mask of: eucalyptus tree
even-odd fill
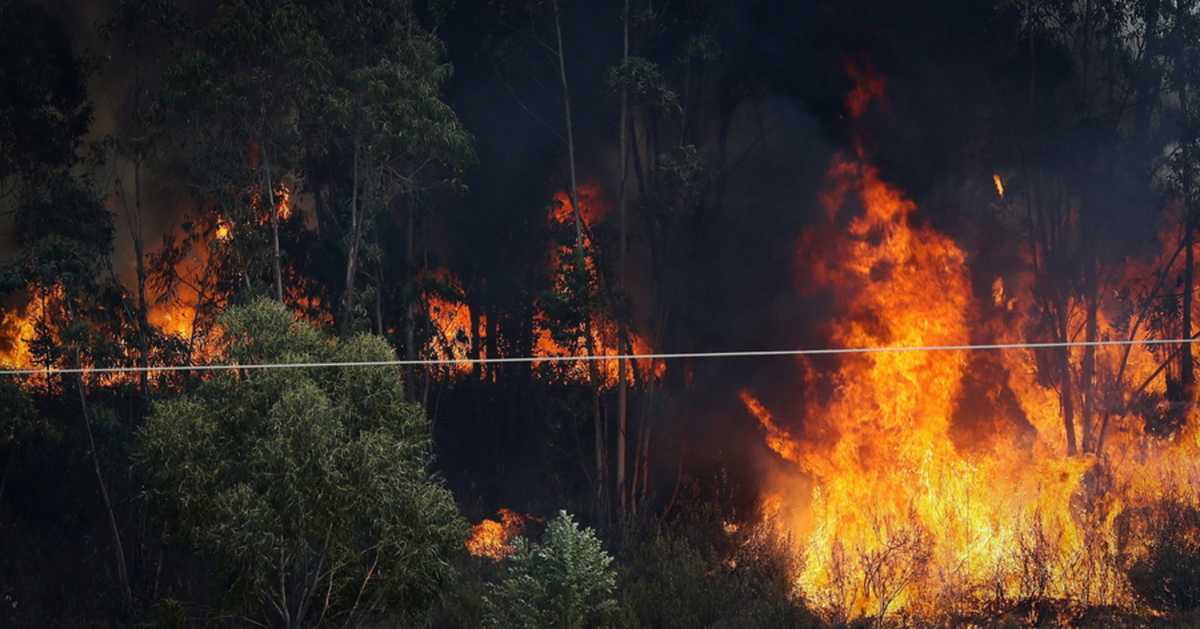
[[[267,278],[270,293],[280,302],[285,298],[283,255],[280,244],[280,213],[276,211],[280,182],[295,175],[303,151],[297,124],[300,101],[326,67],[318,17],[302,3],[252,0],[224,0],[216,4],[210,17],[190,16],[200,26],[182,34],[170,52],[172,60],[164,70],[164,86],[159,101],[168,130],[174,140],[173,166],[207,207],[233,222],[238,244],[243,247],[241,270],[246,287],[253,289],[258,278]],[[265,236],[245,237],[243,232],[257,232],[256,225],[265,221],[270,230]]]
[[[406,401],[398,367],[365,367],[244,370],[218,373],[185,395],[158,403],[139,436],[138,458],[148,480],[147,493],[173,532],[217,560],[220,572],[233,586],[228,611],[256,623],[284,627],[306,627],[331,622],[348,627],[389,617],[407,627],[425,621],[437,597],[454,575],[452,559],[464,551],[467,528],[449,491],[431,471],[430,425],[421,408]],[[226,311],[221,318],[226,344],[220,361],[234,364],[388,361],[396,356],[383,338],[367,335],[333,339],[293,316],[285,306],[264,297]]]
[[[134,326],[123,310],[127,295],[109,265],[114,231],[111,214],[88,182],[60,172],[47,177],[38,187],[24,191],[14,214],[16,233],[23,247],[0,271],[0,288],[4,293],[23,292],[36,307],[33,338],[26,339],[34,362],[43,367],[76,369],[89,366],[127,366],[130,353],[123,340]],[[93,430],[96,412],[89,400],[89,382],[84,373],[75,372],[47,382],[50,394],[77,397],[87,450],[101,499],[103,516],[111,536],[119,598],[126,610],[134,604],[126,556],[118,521]]]
[[[384,331],[383,275],[393,254],[378,237],[379,224],[392,208],[404,212],[404,289],[400,301],[404,314],[404,349],[409,358],[415,354],[416,282],[416,233],[420,214],[430,208],[433,193],[461,188],[463,168],[473,160],[471,137],[442,96],[442,89],[452,72],[436,30],[449,3],[436,3],[423,14],[412,0],[357,0],[336,5],[310,3],[321,25],[325,69],[305,96],[301,125],[306,139],[305,178],[314,197],[321,229],[335,239],[344,259],[337,316],[340,333],[349,334],[361,318],[359,282],[364,276],[371,284],[365,292],[373,300],[376,332]]]
[[[0,90],[5,96],[0,102],[0,202],[15,200],[21,180],[33,178],[74,163],[78,149],[91,121],[93,106],[87,94],[87,66],[72,48],[72,43],[61,22],[39,3],[21,0],[0,3]]]

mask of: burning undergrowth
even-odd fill
[[[765,444],[777,462],[766,481],[759,514],[764,523],[791,539],[805,560],[795,579],[796,590],[833,622],[889,616],[941,617],[1027,601],[1067,600],[1070,606],[1163,607],[1163,597],[1178,597],[1186,577],[1177,575],[1167,594],[1146,595],[1147,575],[1168,546],[1185,552],[1189,544],[1164,544],[1154,522],[1172,520],[1181,539],[1192,540],[1200,530],[1188,516],[1200,505],[1197,431],[1191,418],[1167,440],[1146,433],[1146,421],[1122,402],[1129,388],[1145,394],[1169,351],[1114,347],[1085,354],[1085,349],[884,352],[802,360],[804,408],[771,408],[749,389],[739,393],[747,413],[758,421]],[[875,169],[860,137],[854,151],[834,158],[820,202],[826,221],[801,238],[800,265],[805,290],[830,295],[843,308],[827,327],[830,347],[912,347],[1021,342],[1037,338],[1037,310],[1020,297],[1037,293],[1028,273],[994,281],[991,300],[979,299],[971,289],[969,255],[953,238],[915,220],[917,205]],[[1148,338],[1149,332],[1111,308],[1092,311],[1099,339]],[[847,97],[847,108],[855,118],[882,92],[882,80],[859,78],[860,86]],[[1094,389],[1071,392],[1070,382],[1053,376],[1060,364],[1073,380],[1084,366],[1097,375]],[[1078,303],[1064,315],[1073,340],[1085,324],[1085,308]],[[1081,453],[1067,451],[1077,432],[1082,435]],[[1006,192],[998,175],[993,182],[1000,199]]]

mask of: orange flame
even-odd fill
[[[1200,417],[1189,417],[1188,427],[1169,445],[1153,446],[1135,420],[1115,416],[1104,454],[1119,478],[1109,478],[1094,457],[1066,456],[1062,414],[1056,389],[1039,380],[1036,356],[1031,350],[982,355],[948,351],[879,353],[842,357],[833,373],[811,368],[804,386],[812,388],[802,432],[791,430],[747,390],[739,393],[745,408],[761,427],[766,447],[782,461],[781,471],[768,479],[759,513],[802,546],[806,562],[795,584],[808,600],[834,618],[877,617],[902,609],[918,617],[946,599],[981,602],[983,596],[1067,598],[1089,604],[1133,605],[1134,598],[1118,558],[1139,552],[1142,542],[1119,533],[1118,518],[1167,494],[1200,505]],[[963,250],[948,236],[909,220],[918,207],[858,154],[857,160],[835,157],[821,201],[829,219],[825,236],[807,235],[804,247],[820,247],[807,270],[814,285],[835,292],[846,305],[846,316],[832,322],[830,344],[843,347],[955,345],[969,343],[984,306],[973,297]],[[1031,279],[1019,276],[1011,287],[998,277],[991,288],[998,324],[984,328],[1003,343],[1022,341],[1023,320],[1012,296],[1030,288]],[[1139,382],[1154,373],[1158,360],[1148,349],[1131,350],[1125,380]],[[979,400],[966,389],[983,364],[1001,376]],[[1116,374],[1120,353],[1097,353],[1098,372]],[[853,115],[874,91],[863,87],[846,102]],[[1098,324],[1109,339],[1124,336],[1101,311]],[[860,211],[836,237],[838,217]]]
[[[469,362],[472,342],[478,343],[480,357],[486,357],[486,348],[478,341],[486,335],[486,317],[479,315],[478,328],[472,329],[472,314],[468,304],[446,298],[436,293],[425,294],[428,316],[435,329],[435,335],[431,342],[430,350],[435,359],[462,361],[450,364],[450,371],[455,374],[463,375],[473,372],[473,364]],[[457,282],[446,272],[441,272],[447,282],[457,287]]]
[[[279,220],[286,220],[291,216],[292,210],[292,206],[291,191],[287,185],[281,182],[278,187],[276,194],[278,198],[276,210]]]
[[[0,347],[0,364],[10,368],[25,369],[36,367],[30,348],[30,344],[36,336],[38,323],[45,323],[47,304],[61,296],[61,287],[56,286],[48,289],[35,288],[31,293],[28,300],[23,307],[5,312],[0,320],[0,329],[3,343]]]
[[[590,226],[604,219],[610,209],[603,201],[600,186],[586,182],[576,187],[580,203],[580,213],[585,225]],[[574,210],[568,191],[558,191],[553,196],[553,203],[550,209],[549,218],[554,222],[560,224],[569,224],[574,222]]]
[[[216,239],[220,241],[227,241],[231,236],[231,231],[232,227],[229,222],[224,219],[220,219],[215,232]]]
[[[499,520],[485,519],[473,526],[465,545],[470,554],[477,557],[484,557],[499,561],[512,554],[514,550],[512,543],[525,529],[530,522],[541,522],[540,518],[531,515],[518,513],[506,508],[500,508],[497,513]]]
[[[872,102],[881,98],[884,94],[886,84],[884,79],[871,70],[869,64],[852,61],[847,61],[844,66],[848,74],[855,84],[851,91],[847,95],[845,101],[846,108],[851,117],[855,119],[860,118]]]

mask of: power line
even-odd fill
[[[232,364],[195,364],[158,366],[55,368],[29,368],[0,370],[0,376],[125,373],[270,369],[426,366],[485,364],[572,362],[626,360],[656,360],[742,358],[788,356],[814,356],[887,353],[1008,350],[1019,349],[1053,349],[1085,347],[1182,345],[1200,343],[1200,338],[1078,341],[1033,343],[967,344],[948,345],[896,346],[731,351],[567,356],[476,358],[451,358],[369,361]]]

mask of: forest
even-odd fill
[[[0,0],[0,627],[424,627],[440,629],[650,629],[818,627],[1183,627],[1200,625],[1200,387],[1196,386],[1200,204],[1200,0],[743,0],[95,0]]]

